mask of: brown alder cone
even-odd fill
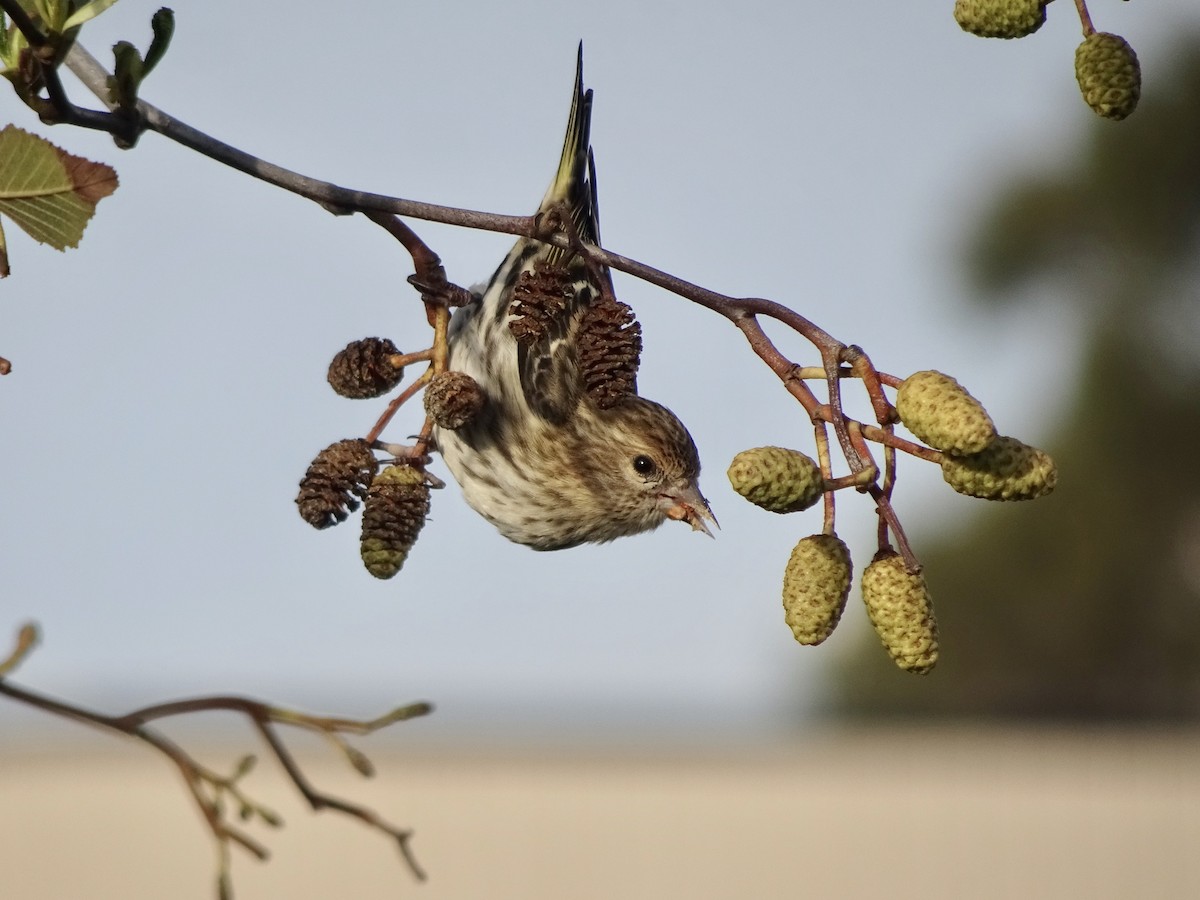
[[[521,271],[513,287],[510,309],[509,329],[518,341],[526,345],[545,338],[556,326],[556,322],[569,308],[574,298],[574,279],[565,267],[551,264],[545,259],[537,259],[533,268]]]
[[[296,501],[301,517],[315,528],[323,529],[344,521],[351,512],[357,510],[360,501],[366,497],[371,482],[378,470],[378,462],[364,439],[348,439],[334,443],[323,450],[314,458],[300,484],[300,489]]]
[[[393,366],[390,361],[391,357],[399,353],[393,342],[386,338],[370,337],[351,342],[333,358],[328,369],[327,380],[337,394],[352,399],[367,399],[382,396],[397,386],[403,378],[403,368]]]
[[[630,395],[636,395],[636,379],[642,347],[641,326],[636,320],[632,308],[610,296],[601,296],[584,311],[580,324],[579,339],[580,365],[585,391],[601,409],[609,409]]]
[[[425,390],[423,399],[426,412],[438,427],[454,430],[462,427],[472,421],[479,413],[486,402],[486,398],[479,384],[468,374],[448,370],[433,377]]]

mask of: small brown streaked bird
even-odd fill
[[[698,486],[699,453],[686,427],[668,408],[637,395],[635,376],[641,333],[628,307],[615,300],[608,268],[586,264],[583,255],[523,237],[515,244],[488,283],[452,316],[449,337],[449,368],[473,376],[486,397],[479,415],[459,429],[437,428],[435,443],[469,504],[510,540],[541,550],[564,549],[588,542],[604,542],[654,529],[670,518],[711,535],[704,521],[716,522]],[[584,242],[599,244],[594,168],[589,141],[592,93],[583,89],[581,44],[569,120],[559,167],[538,211]]]

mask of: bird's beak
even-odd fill
[[[714,537],[704,520],[711,521],[719,530],[719,524],[712,512],[708,502],[694,485],[689,485],[680,490],[662,494],[659,498],[660,507],[667,518],[686,522],[696,531],[702,532],[710,537]]]

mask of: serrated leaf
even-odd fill
[[[110,166],[72,155],[39,137],[9,124],[0,133],[0,214],[6,215],[36,241],[49,244],[59,250],[77,246],[99,200],[111,194],[118,186],[117,174]]]
[[[65,20],[63,30],[79,26],[101,14],[117,2],[117,0],[93,0],[78,9]]]
[[[164,7],[159,9],[152,17],[151,22],[153,37],[144,59],[143,78],[157,65],[167,50],[174,32],[175,24],[173,10]]]
[[[7,277],[10,273],[10,269],[8,261],[7,246],[2,223],[0,221],[0,278]]]

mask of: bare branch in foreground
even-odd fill
[[[365,736],[395,723],[431,713],[431,704],[420,702],[399,707],[378,718],[366,721],[313,715],[238,696],[212,696],[165,702],[114,717],[53,698],[10,682],[6,677],[26,658],[38,640],[38,628],[30,622],[20,629],[15,649],[0,665],[0,694],[27,706],[139,740],[161,752],[176,766],[217,843],[219,852],[218,898],[232,897],[229,846],[234,843],[261,861],[270,855],[263,844],[230,822],[230,807],[240,820],[258,819],[269,827],[282,827],[282,819],[272,810],[249,797],[241,788],[241,780],[254,768],[255,756],[245,755],[229,776],[207,768],[151,724],[159,719],[202,712],[224,711],[242,714],[250,720],[295,787],[315,812],[328,809],[351,816],[393,840],[414,877],[424,881],[425,875],[410,847],[413,831],[392,825],[369,808],[319,791],[309,781],[278,732],[281,725],[304,729],[325,736],[343,753],[352,767],[366,778],[374,774],[373,766],[365,755],[345,741],[343,734]]]

